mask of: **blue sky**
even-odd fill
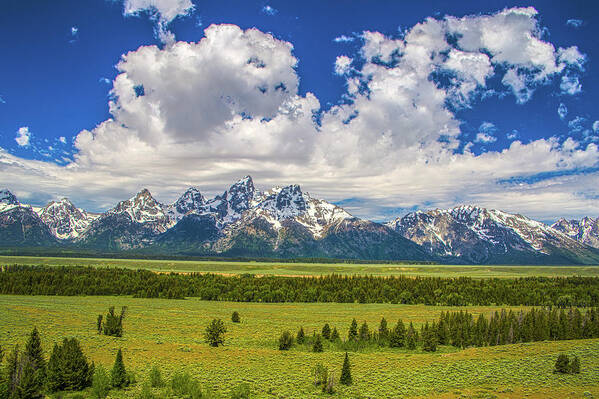
[[[63,1],[51,2],[7,0],[0,7],[3,59],[0,71],[0,182],[25,201],[38,205],[60,196],[69,196],[77,205],[100,211],[146,186],[162,201],[171,201],[189,185],[197,185],[207,195],[219,193],[236,179],[250,173],[260,188],[297,183],[315,195],[342,204],[356,215],[382,220],[413,210],[472,203],[519,212],[547,221],[560,217],[598,216],[597,202],[599,114],[597,110],[598,5],[587,1],[488,1],[484,2],[408,1],[297,2],[277,1],[191,2],[187,0]],[[485,44],[479,48],[462,39],[466,31],[476,31],[470,39]],[[234,59],[240,54],[248,55],[247,63]],[[248,63],[257,67],[254,72],[244,70]],[[213,24],[211,40],[205,30]],[[414,70],[431,68],[425,75]]]

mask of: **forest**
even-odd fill
[[[343,276],[334,274],[320,277],[255,276],[250,274],[235,276],[193,273],[157,273],[145,270],[134,270],[115,268],[26,266],[22,265],[3,266],[0,275],[0,294],[27,295],[130,295],[140,298],[154,298],[183,299],[187,297],[198,297],[204,300],[244,302],[314,302],[363,303],[417,304],[451,306],[465,306],[469,305],[587,307],[599,306],[599,277],[539,277],[474,279],[467,277],[452,278],[432,277],[407,277]]]

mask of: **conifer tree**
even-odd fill
[[[406,347],[411,350],[412,350],[416,349],[417,339],[416,332],[413,326],[412,322],[410,322],[410,325],[407,331],[406,336]]]
[[[236,311],[235,310],[232,314],[232,322],[236,323],[240,323],[240,316],[238,312]]]
[[[43,355],[40,336],[36,327],[34,327],[26,344],[23,356],[25,356],[31,368],[30,372],[32,373],[31,378],[31,385],[30,389],[41,392],[46,378],[46,362]]]
[[[95,399],[102,399],[106,398],[109,392],[111,386],[111,382],[110,378],[108,374],[102,365],[99,365],[95,370],[92,381],[92,389],[91,387],[92,394]]]
[[[352,383],[351,368],[349,360],[348,353],[346,352],[342,368],[340,380],[340,383],[344,385],[351,385]]]
[[[405,344],[405,336],[406,332],[404,323],[400,318],[392,331],[390,335],[390,339],[389,346],[392,347],[403,347]]]
[[[213,319],[211,323],[207,327],[204,336],[206,341],[210,346],[217,347],[220,345],[224,344],[224,335],[227,331],[223,321],[219,319]]]
[[[554,373],[569,373],[570,371],[570,366],[568,357],[564,354],[560,354],[557,359],[555,365]]]
[[[14,394],[17,388],[19,382],[18,377],[18,373],[19,361],[20,353],[18,343],[13,349],[9,356],[8,355],[5,373],[5,377],[7,381],[7,390],[10,398]]]
[[[292,347],[293,343],[293,339],[292,335],[289,331],[285,330],[282,334],[279,339],[279,350],[288,350]]]
[[[43,379],[41,382],[35,366],[35,364],[26,352],[23,352],[19,360],[18,373],[18,382],[14,393],[14,397],[20,399],[43,399],[42,388]]]
[[[119,349],[116,356],[114,365],[111,372],[111,383],[112,387],[117,388],[122,388],[127,386],[129,381],[127,375],[125,367],[122,356],[122,352],[120,348]]]
[[[335,328],[337,327],[333,327],[333,330],[330,337],[331,341],[334,341],[340,339],[340,337],[337,329]]]
[[[296,342],[299,344],[303,344],[305,341],[305,334],[302,326],[300,328],[297,333],[296,338]]]
[[[101,314],[99,314],[97,318],[97,328],[98,334],[102,334],[103,328],[103,315]]]
[[[382,318],[379,325],[378,331],[379,335],[379,339],[385,341],[389,338],[389,331],[386,319],[383,316]]]
[[[428,322],[427,322],[423,331],[422,337],[423,343],[423,350],[429,352],[435,352],[437,348],[437,337],[435,331],[429,327]]]
[[[578,357],[576,356],[575,355],[570,363],[570,373],[573,374],[579,374],[580,372],[580,361]]]
[[[328,323],[327,323],[323,326],[321,334],[323,338],[329,340],[331,335],[331,331],[330,327]]]
[[[360,341],[366,341],[370,340],[370,333],[368,325],[366,321],[361,325],[359,332],[359,337]]]
[[[312,352],[323,352],[323,346],[322,339],[320,334],[316,334],[314,341],[312,350],[314,351]]]
[[[358,327],[356,319],[355,318],[353,319],[348,332],[348,341],[357,341],[358,337]]]
[[[62,390],[79,390],[83,389],[91,384],[94,371],[94,366],[89,364],[81,349],[79,342],[76,338],[65,339],[61,345],[55,344],[48,363],[47,372],[47,386],[51,392]]]

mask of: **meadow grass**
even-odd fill
[[[0,256],[0,265],[22,264],[27,265],[70,266],[115,267],[134,269],[144,269],[160,272],[174,272],[187,273],[194,272],[228,274],[238,274],[249,273],[259,275],[303,276],[338,274],[347,275],[361,275],[394,276],[398,275],[440,277],[507,278],[538,276],[551,277],[582,276],[595,277],[599,276],[599,266],[516,266],[486,265],[420,265],[390,264],[357,264],[337,263],[333,264],[313,263],[256,262],[250,261],[192,261],[170,260],[118,259],[94,258],[40,257]]]
[[[313,353],[302,346],[283,353],[277,349],[277,339],[283,330],[288,329],[293,333],[302,325],[308,336],[319,330],[326,321],[337,328],[343,338],[353,317],[360,323],[366,320],[372,330],[376,328],[383,315],[392,327],[399,318],[419,324],[438,318],[441,311],[464,309],[474,314],[489,313],[499,308],[479,306],[460,308],[417,305],[306,303],[240,303],[203,301],[193,298],[183,300],[137,299],[123,296],[101,297],[0,296],[0,344],[7,349],[19,342],[22,346],[33,326],[38,326],[47,355],[54,343],[65,337],[78,337],[88,357],[110,369],[118,349],[122,347],[126,366],[136,373],[139,383],[127,391],[111,391],[113,397],[135,397],[153,364],[158,365],[167,378],[178,370],[185,370],[204,384],[224,394],[241,382],[250,383],[255,398],[314,398],[327,396],[313,386],[310,371],[318,362],[322,363],[339,376],[344,354],[325,344],[324,353]],[[349,387],[337,386],[337,398],[396,398],[400,397],[495,398],[530,397],[580,398],[590,395],[599,396],[599,339],[588,340],[530,343],[460,350],[443,346],[437,353],[380,348],[350,354],[354,384]],[[109,306],[128,306],[122,339],[96,334],[96,318],[99,313],[105,314]],[[210,348],[203,340],[204,329],[212,318],[223,318],[228,329],[224,347]],[[582,372],[578,375],[556,375],[552,372],[558,353],[576,354],[581,358]],[[232,311],[239,311],[241,323],[231,323]]]

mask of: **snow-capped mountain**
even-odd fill
[[[555,223],[551,227],[584,244],[591,246],[595,248],[599,248],[599,218],[594,219],[589,217],[585,217],[579,220],[572,220],[560,219]]]
[[[37,212],[41,219],[50,229],[55,237],[62,239],[72,239],[77,237],[83,233],[89,226],[93,220],[100,216],[98,214],[90,213],[82,209],[76,208],[66,197],[58,201],[52,201],[38,211]]]
[[[592,260],[598,255],[590,253],[589,248],[552,227],[517,214],[510,214],[503,211],[472,206],[460,206],[446,210],[437,209],[425,212],[417,211],[391,221],[387,225],[405,237],[423,246],[429,253],[444,256],[453,256],[474,263],[513,263],[514,258],[528,262],[546,262],[550,257],[557,262],[582,262],[588,254]]]
[[[44,246],[52,246],[57,244],[57,241],[46,224],[41,219],[31,206],[21,204],[15,196],[9,190],[0,190],[0,240],[1,246],[7,247],[12,246],[29,247]]]
[[[2,189],[4,190],[0,190],[0,212],[2,212],[7,211],[16,207],[20,206],[20,204],[16,197],[8,190],[6,189]]]

